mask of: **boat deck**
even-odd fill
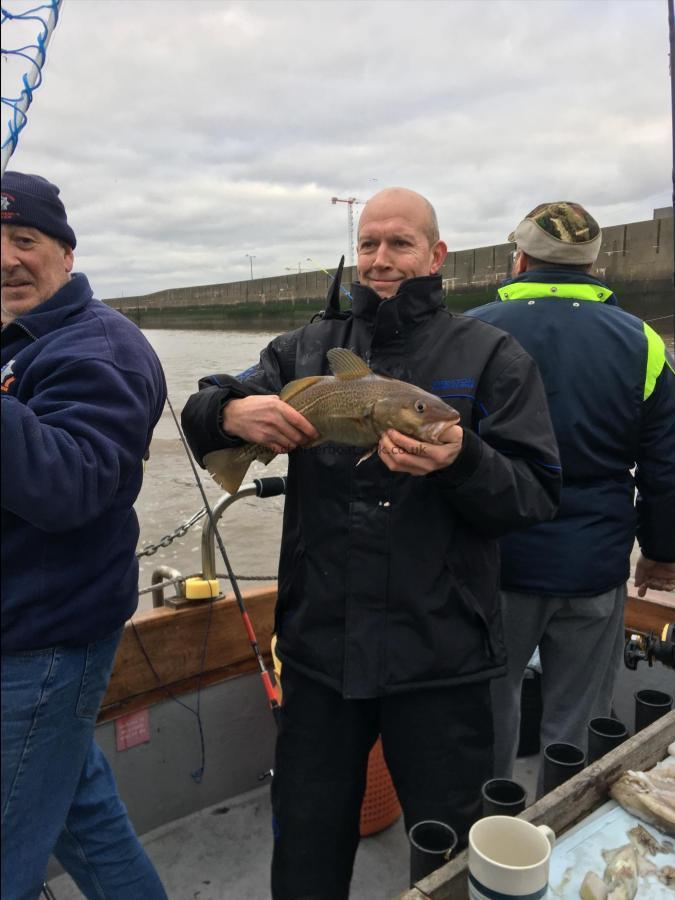
[[[176,816],[167,824],[145,831],[142,840],[155,864],[164,883],[170,900],[266,900],[269,896],[269,871],[272,843],[269,784],[222,801],[186,816]],[[389,828],[362,840],[357,855],[350,900],[393,900],[408,889],[409,850],[402,817]],[[614,703],[616,715],[633,730],[635,689],[648,687],[673,692],[673,671],[657,663],[652,669],[642,662],[635,673],[624,668],[620,671]],[[153,779],[151,770],[141,769],[134,782],[128,782],[129,774],[117,767],[116,773],[122,796],[133,805],[134,795],[140,791],[146,800],[139,810],[148,813],[147,804],[153,804],[163,795],[154,783],[161,780],[159,773]],[[519,758],[514,776],[528,790],[528,804],[534,801],[538,756]],[[57,875],[53,866],[49,883],[57,900],[80,900],[81,895],[68,875]],[[219,706],[223,721],[227,722],[227,740],[233,742],[232,717]],[[254,772],[265,769],[264,758],[250,762]],[[215,734],[215,744],[221,748],[225,745],[226,735]],[[111,747],[103,745],[116,767],[120,765]],[[142,832],[143,817],[137,812],[132,817]],[[241,708],[243,700],[237,695],[232,698],[233,708]],[[244,689],[247,683],[241,679],[232,683]],[[143,757],[140,753],[133,766],[141,766]],[[256,682],[251,689],[256,697],[260,687]]]
[[[156,865],[171,900],[263,900],[269,896],[269,861],[272,853],[270,787],[261,787],[224,803],[218,804],[154,830],[144,835],[143,842]],[[421,889],[408,891],[408,845],[401,817],[393,825],[376,835],[362,839],[357,855],[350,900],[386,900],[429,897],[458,898],[466,896],[452,878],[442,886],[442,871],[450,878],[450,869],[461,862],[461,857],[419,884]],[[551,865],[552,892],[559,898],[578,898],[580,880],[589,868],[597,869],[603,847],[623,845],[627,830],[639,821],[619,808],[614,801],[609,801],[568,830],[555,828],[559,838]],[[575,783],[584,778],[590,768],[527,810],[525,816],[546,805],[552,825],[556,817],[555,806],[564,807],[567,820],[574,821],[575,793],[588,793],[587,788]],[[515,777],[528,787],[528,800],[532,800],[537,756],[518,760]],[[76,900],[81,896],[70,879],[64,875],[50,882],[57,900]],[[669,889],[648,878],[640,883],[639,895],[660,900],[672,895]],[[672,713],[649,728],[651,733],[657,728],[672,738],[675,721]],[[633,746],[630,752],[644,755],[659,737],[645,733],[645,739],[639,747]],[[617,763],[609,761],[623,751],[620,747],[606,758],[607,773]],[[566,791],[564,801],[554,796]],[[623,746],[635,745],[637,737]],[[603,781],[606,772],[595,780]],[[661,857],[659,864],[669,862]]]
[[[156,866],[171,900],[263,900],[269,896],[269,867],[272,851],[271,810],[269,786],[262,787],[159,828],[143,836],[143,843]],[[407,888],[408,867],[407,844],[401,818],[396,823],[379,834],[362,840],[357,856],[351,896],[357,900],[374,900],[395,897]],[[58,900],[80,900],[81,895],[67,875],[49,882]]]
[[[271,807],[269,786],[265,786],[220,803],[146,833],[141,840],[157,868],[170,900],[265,900],[269,895],[269,868],[272,852]],[[409,888],[409,847],[401,816],[393,825],[379,833],[362,839],[357,854],[349,900],[391,900]],[[68,875],[62,875],[49,882],[57,900],[81,900],[82,896]],[[530,793],[534,790],[536,757],[528,757],[517,761],[518,777]]]

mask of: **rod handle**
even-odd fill
[[[257,478],[253,480],[256,490],[256,495],[261,498],[271,497],[285,494],[287,477],[285,476],[269,476],[261,478]]]

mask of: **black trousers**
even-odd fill
[[[458,834],[460,847],[466,844],[468,830],[480,814],[480,788],[493,772],[493,737],[490,695],[488,682],[459,687],[414,691],[376,699],[350,700],[285,666],[282,678],[283,700],[272,790],[274,845],[272,868],[272,897],[276,900],[345,900],[348,896],[354,860],[359,841],[360,809],[365,788],[368,755],[379,733],[382,737],[384,753],[404,814],[406,831],[421,820],[436,819],[451,825]]]

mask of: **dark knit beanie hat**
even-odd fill
[[[1,197],[1,224],[23,225],[34,228],[64,242],[74,249],[76,245],[76,237],[68,223],[65,208],[59,197],[59,188],[41,176],[10,171],[2,176]]]

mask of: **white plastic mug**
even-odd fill
[[[549,861],[556,834],[546,825],[535,826],[524,820],[507,816],[490,816],[479,820],[471,828],[469,834],[469,897],[473,900],[494,900],[506,896],[515,900],[539,900],[546,895],[548,888]]]

